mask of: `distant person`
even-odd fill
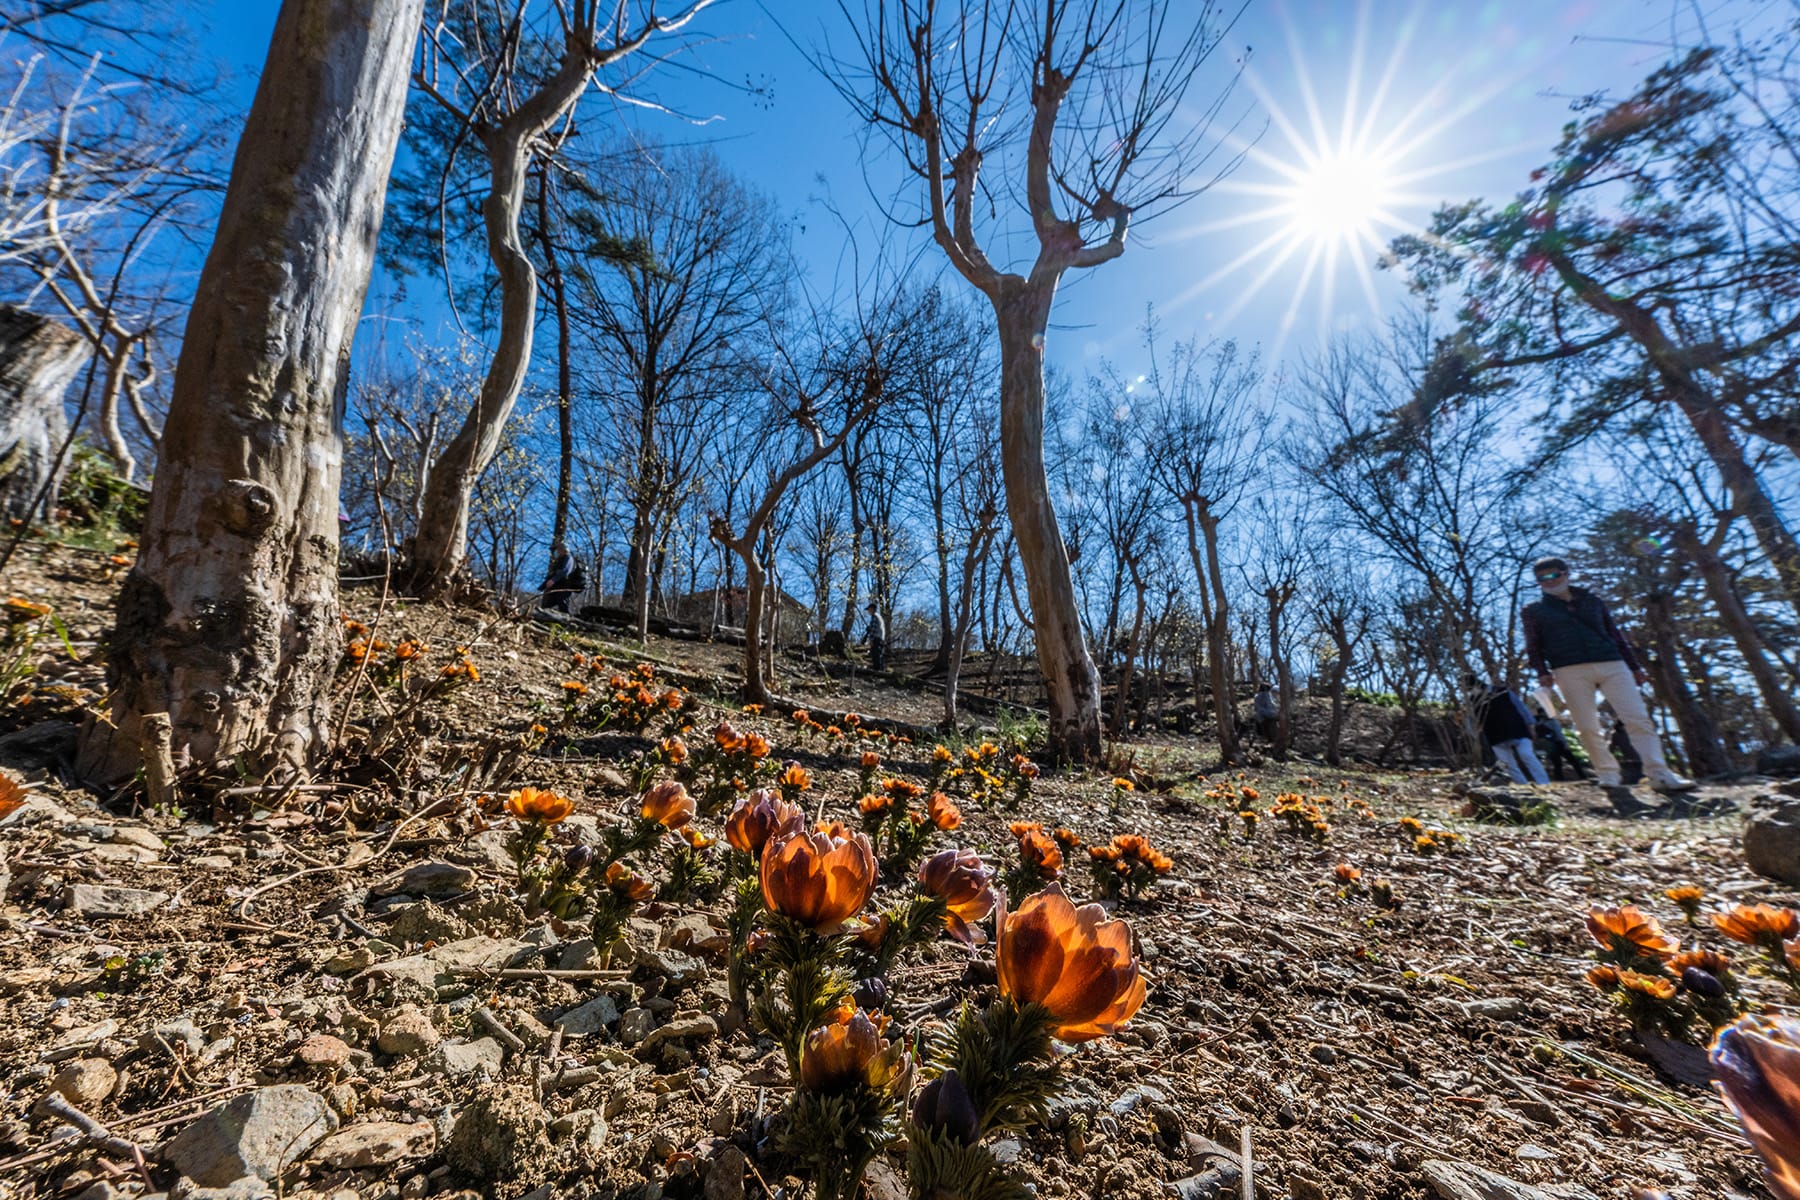
[[[872,602],[865,607],[868,619],[865,641],[869,649],[871,670],[878,672],[884,671],[887,643],[887,631],[877,605]]]
[[[541,607],[547,610],[556,610],[568,615],[573,596],[585,587],[585,574],[566,548],[559,545],[552,548],[550,566],[545,579],[539,588],[542,593]]]
[[[1540,761],[1547,769],[1551,778],[1557,782],[1563,781],[1565,763],[1576,780],[1586,779],[1586,773],[1569,748],[1560,722],[1550,715],[1539,714],[1535,722],[1536,750]]]
[[[1270,684],[1266,682],[1260,684],[1253,698],[1252,711],[1254,726],[1258,737],[1264,741],[1272,744],[1276,741],[1279,729],[1279,706]]]
[[[1696,784],[1672,771],[1663,758],[1659,741],[1638,688],[1648,680],[1630,645],[1616,625],[1606,604],[1590,590],[1572,585],[1569,563],[1558,557],[1546,557],[1533,564],[1533,575],[1544,594],[1521,611],[1526,655],[1542,686],[1556,685],[1561,692],[1601,787],[1621,786],[1621,769],[1600,729],[1596,690],[1613,707],[1628,737],[1639,752],[1651,788],[1665,792],[1692,790]]]
[[[1492,749],[1495,759],[1513,783],[1547,784],[1548,776],[1533,750],[1534,722],[1520,697],[1511,689],[1483,683],[1475,674],[1469,673],[1462,677],[1475,725]]]

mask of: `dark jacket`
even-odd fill
[[[1483,688],[1474,696],[1472,704],[1476,721],[1491,746],[1534,737],[1534,724],[1519,697],[1509,689],[1488,686]]]
[[[1569,601],[1547,594],[1521,610],[1526,659],[1532,668],[1542,676],[1557,668],[1585,663],[1621,661],[1633,672],[1642,669],[1631,646],[1617,626],[1606,604],[1596,594],[1579,587],[1571,587]]]

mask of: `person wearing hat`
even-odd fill
[[[1543,593],[1537,601],[1524,606],[1521,614],[1526,656],[1542,686],[1556,685],[1562,694],[1601,787],[1621,786],[1621,768],[1600,728],[1596,691],[1612,707],[1619,723],[1642,758],[1646,778],[1654,791],[1669,792],[1692,790],[1696,785],[1673,771],[1663,759],[1660,741],[1638,689],[1648,680],[1630,644],[1618,628],[1605,602],[1592,592],[1572,584],[1570,566],[1563,558],[1545,557],[1532,564],[1533,575]]]
[[[871,601],[865,608],[869,618],[865,639],[870,655],[870,668],[878,672],[885,670],[885,656],[887,637],[887,632],[877,604]]]

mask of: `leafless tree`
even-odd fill
[[[1231,88],[1196,105],[1188,97],[1226,37],[1235,14],[1206,2],[1188,5],[1142,0],[894,0],[872,0],[858,16],[840,4],[854,32],[855,52],[827,64],[832,78],[867,126],[899,148],[918,185],[915,204],[950,263],[993,307],[1001,353],[1001,449],[1009,515],[1030,598],[1034,637],[1049,703],[1049,751],[1060,758],[1090,762],[1101,754],[1100,682],[1086,640],[1063,539],[1049,493],[1044,450],[1044,344],[1055,291],[1066,272],[1095,267],[1122,255],[1130,225],[1198,192],[1230,166],[1207,135]],[[1036,248],[1023,271],[1007,270],[992,256],[1022,215]],[[1011,194],[1004,211],[981,201],[982,188]]]
[[[1216,343],[1178,342],[1162,360],[1154,356],[1146,383],[1156,438],[1151,447],[1151,470],[1166,496],[1181,507],[1189,556],[1198,586],[1202,620],[1206,630],[1211,703],[1222,759],[1228,763],[1240,758],[1229,667],[1231,607],[1220,550],[1220,525],[1246,496],[1258,474],[1265,470],[1262,445],[1266,426],[1257,407],[1263,372],[1255,355],[1228,341]]]
[[[450,585],[465,557],[470,501],[476,481],[495,453],[530,364],[537,306],[538,276],[520,233],[525,189],[535,163],[567,133],[566,123],[600,71],[639,52],[654,39],[679,30],[713,0],[691,0],[673,16],[661,17],[650,0],[641,19],[632,21],[626,4],[607,5],[598,0],[556,0],[554,22],[535,20],[531,0],[442,0],[439,12],[427,26],[414,78],[416,85],[441,107],[484,155],[489,186],[481,208],[488,255],[499,280],[500,312],[497,346],[478,396],[430,475],[424,514],[413,543],[408,583],[421,594],[436,594]],[[550,36],[561,42],[544,62],[535,53]],[[542,23],[555,26],[547,35],[539,27]]]
[[[85,730],[79,769],[84,778],[110,785],[130,777],[141,761],[146,717],[167,713],[177,762],[205,767],[229,759],[282,772],[302,772],[328,747],[328,682],[341,645],[337,596],[338,495],[346,372],[404,112],[407,65],[419,27],[423,0],[284,0],[273,45],[241,138],[218,230],[188,322],[138,559],[124,582],[108,662],[112,709]]]

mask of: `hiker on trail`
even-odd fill
[[[884,621],[880,614],[876,603],[871,602],[866,608],[868,623],[865,639],[870,655],[870,666],[873,671],[884,671],[887,640],[887,633]]]
[[[1533,750],[1534,723],[1522,699],[1512,689],[1482,683],[1476,675],[1469,673],[1462,677],[1476,727],[1487,741],[1497,762],[1513,783],[1548,783],[1548,776]]]
[[[1601,730],[1595,691],[1605,696],[1640,755],[1651,788],[1665,792],[1693,790],[1695,784],[1674,772],[1663,759],[1659,740],[1638,688],[1648,680],[1631,646],[1616,625],[1606,604],[1590,590],[1572,585],[1569,563],[1559,557],[1546,557],[1533,564],[1533,574],[1543,593],[1540,599],[1523,607],[1522,618],[1526,657],[1544,687],[1555,684],[1561,692],[1601,787],[1621,786],[1621,770]]]
[[[1535,722],[1536,750],[1541,763],[1547,767],[1551,779],[1560,783],[1564,778],[1563,770],[1565,763],[1578,781],[1586,777],[1585,772],[1570,750],[1561,724],[1553,716],[1539,713]]]
[[[569,613],[572,597],[585,586],[585,575],[565,546],[557,545],[552,547],[550,566],[546,578],[540,586],[542,597],[540,608]]]
[[[1279,727],[1279,705],[1273,693],[1271,684],[1265,682],[1260,684],[1253,698],[1252,715],[1257,736],[1266,742],[1275,743]]]

